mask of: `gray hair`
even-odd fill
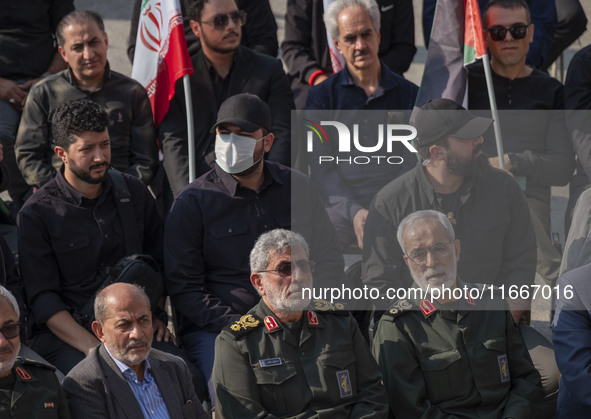
[[[272,253],[283,254],[287,252],[291,247],[298,246],[304,249],[306,256],[309,256],[309,249],[304,237],[297,233],[289,230],[281,229],[275,229],[262,234],[257,240],[250,254],[250,265],[251,273],[258,272],[265,269],[268,265],[269,257]]]
[[[102,326],[108,317],[107,301],[110,295],[104,290],[109,287],[104,287],[98,294],[95,299],[94,304],[94,312],[95,318]],[[140,286],[136,284],[129,283],[129,285],[133,286],[141,297],[144,299],[147,305],[148,309],[150,309],[150,301],[144,289]]]
[[[452,225],[446,215],[438,211],[432,210],[421,210],[412,213],[405,217],[399,225],[397,231],[397,238],[400,246],[404,254],[406,254],[405,244],[403,238],[404,231],[409,227],[421,220],[432,218],[437,219],[445,229],[448,237],[451,241],[455,240],[455,233]]]
[[[373,25],[377,33],[380,29],[380,12],[377,4],[375,0],[339,0],[337,1],[333,1],[327,8],[324,14],[324,21],[329,34],[334,39],[338,39],[339,37],[338,17],[342,10],[348,7],[355,6],[359,6],[363,8],[368,12]]]
[[[4,302],[8,304],[12,309],[16,315],[18,319],[19,316],[20,318],[20,312],[18,304],[16,299],[12,293],[7,289],[3,286],[0,285],[0,302]]]

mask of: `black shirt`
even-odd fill
[[[294,229],[305,237],[310,247],[310,259],[318,263],[314,274],[315,286],[341,286],[343,278],[343,260],[336,246],[334,229],[327,216],[324,205],[317,192],[307,177],[274,162],[264,161],[264,181],[257,192],[241,186],[236,180],[217,166],[183,189],[176,199],[166,223],[164,256],[167,288],[173,304],[181,312],[180,327],[181,333],[197,330],[217,332],[240,315],[244,314],[259,301],[259,296],[250,281],[249,254],[257,238],[264,232],[278,228]]]
[[[18,215],[18,237],[21,272],[30,308],[37,324],[43,324],[58,311],[72,308],[79,309],[92,297],[102,282],[101,271],[107,266],[112,265],[125,255],[125,243],[123,230],[117,211],[110,178],[105,179],[101,195],[94,201],[86,198],[69,185],[60,170],[55,178],[51,180],[27,201]],[[149,254],[158,261],[162,262],[162,223],[153,198],[140,180],[129,175],[124,174],[133,201],[138,230],[144,253]]]

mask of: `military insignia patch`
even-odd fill
[[[324,300],[314,300],[313,303],[315,309],[319,311],[331,311],[344,310],[344,305],[341,303],[332,303],[328,301]]]
[[[507,356],[506,354],[502,354],[497,356],[500,374],[501,383],[506,383],[510,381],[510,374]]]
[[[271,316],[266,316],[264,319],[264,323],[266,327],[268,332],[271,332],[280,328],[280,327],[277,321]]]
[[[44,403],[44,408],[55,408],[55,406],[53,402],[48,402]]]
[[[251,314],[244,315],[238,320],[225,327],[224,326],[224,330],[229,332],[236,337],[239,337],[246,334],[260,326],[262,326],[262,320],[256,316]]]
[[[275,366],[280,365],[282,365],[282,361],[279,357],[275,357],[277,358],[274,358],[259,360],[259,365],[263,368]]]
[[[348,370],[341,370],[336,372],[339,388],[341,398],[353,397],[353,391]]]
[[[15,370],[18,375],[21,379],[22,380],[27,381],[32,379],[32,378],[27,371],[20,367],[17,367]]]
[[[419,307],[426,318],[436,311],[436,308],[432,302],[426,299],[422,299],[419,303]]]
[[[242,329],[245,329],[254,327],[259,325],[259,320],[256,319],[256,318],[249,314],[245,315],[243,315],[240,319],[233,324],[232,323],[231,329],[234,331],[238,331]]]
[[[312,326],[318,326],[319,324],[319,322],[316,313],[313,311],[308,311],[307,314],[308,324]]]

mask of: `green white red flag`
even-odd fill
[[[479,5],[477,0],[464,0],[464,8],[465,12],[464,17],[464,65],[470,64],[481,58],[487,54],[483,33],[483,28],[480,14]]]
[[[132,73],[132,77],[138,81],[146,88],[151,103],[156,125],[160,123],[168,110],[170,101],[175,93],[175,82],[184,75],[194,73],[188,53],[183,26],[183,19],[180,9],[179,0],[143,0],[141,8]]]
[[[465,66],[486,55],[486,49],[483,35],[481,18],[477,0],[438,0],[436,8],[422,81],[415,106],[420,107],[430,99],[441,98],[449,98],[460,104],[465,103],[467,83],[467,76]]]

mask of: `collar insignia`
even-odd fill
[[[268,332],[272,332],[280,328],[280,327],[277,321],[271,316],[266,316],[264,319],[264,323],[266,327]]]
[[[419,303],[419,307],[426,319],[428,317],[437,310],[433,303],[429,300],[425,299],[421,299]]]
[[[26,381],[31,380],[32,378],[26,370],[25,370],[21,367],[17,367],[15,371],[16,371],[21,380]]]
[[[318,326],[319,324],[319,322],[316,313],[313,311],[309,311],[307,312],[307,316],[308,324],[311,326]]]

